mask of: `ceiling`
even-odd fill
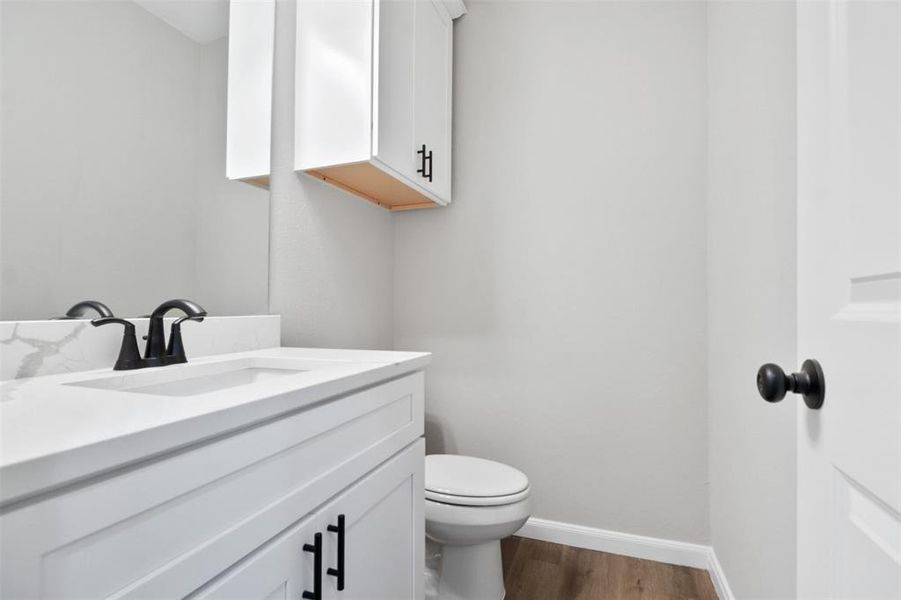
[[[133,0],[140,6],[158,18],[181,32],[199,44],[207,44],[227,35],[228,23],[228,0]]]

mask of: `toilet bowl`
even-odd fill
[[[516,532],[529,519],[531,506],[529,482],[526,476],[515,468],[496,462],[473,457],[453,455],[428,455],[425,460],[425,512],[427,537],[441,545],[441,567],[437,583],[437,600],[501,600],[505,596],[500,546],[500,540]]]

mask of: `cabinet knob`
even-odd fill
[[[314,536],[314,544],[304,544],[303,551],[313,553],[314,557],[314,584],[312,592],[305,590],[302,595],[303,600],[322,600],[322,534],[317,532]]]

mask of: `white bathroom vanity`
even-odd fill
[[[424,353],[275,348],[196,359],[183,365],[127,371],[101,370],[7,381],[0,386],[0,527],[2,531],[0,595],[5,598],[71,597],[96,598],[420,598],[423,594],[423,371],[430,357]]]

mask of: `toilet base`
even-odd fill
[[[442,562],[438,585],[438,600],[503,600],[505,593],[500,542],[496,540],[486,543],[464,546],[448,545],[442,546]]]

